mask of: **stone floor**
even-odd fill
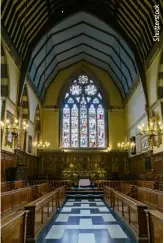
[[[136,243],[135,239],[129,230],[125,226],[113,213],[111,209],[106,206],[102,199],[77,199],[68,199],[59,213],[54,215],[51,221],[38,236],[37,243],[100,243]]]

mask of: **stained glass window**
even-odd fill
[[[103,98],[102,94],[100,90],[96,84],[88,75],[82,74],[77,77],[70,85],[65,95],[64,94],[62,113],[62,147],[67,148],[103,148],[106,146],[105,139],[105,114],[104,109]]]

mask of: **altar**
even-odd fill
[[[90,179],[80,179],[79,181],[79,185],[77,186],[82,187],[90,187],[91,184]]]

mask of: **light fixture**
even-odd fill
[[[12,136],[14,145],[13,146],[15,149],[15,143],[16,143],[15,139],[19,136],[19,133],[27,133],[28,124],[24,121],[22,124],[22,128],[19,127],[19,120],[16,118],[15,117],[13,123],[8,119],[7,118],[6,122],[2,121],[0,121],[0,126],[2,134],[2,137],[4,132],[6,136],[6,142],[7,144],[7,140],[8,134],[11,134]]]
[[[117,144],[118,150],[122,151],[126,151],[131,148],[131,149],[135,149],[134,148],[136,145],[134,141],[130,142],[120,142]]]
[[[153,150],[153,146],[158,147],[159,147],[161,143],[162,144],[163,127],[162,122],[155,117],[153,118],[152,118],[148,124],[148,126],[146,129],[144,124],[145,123],[143,123],[139,125],[138,126],[139,134],[142,136],[140,137],[147,136],[148,138],[149,145],[152,147]]]
[[[42,149],[40,150],[44,149],[48,149],[50,145],[50,143],[46,141],[44,143],[41,139],[38,143],[37,141],[33,142],[33,148],[36,149],[34,148],[38,149]]]

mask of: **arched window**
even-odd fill
[[[106,146],[105,139],[105,115],[103,97],[99,88],[93,80],[88,76],[83,74],[79,76],[75,79],[71,83],[65,95],[63,100],[62,115],[62,147],[67,148],[103,148]]]

